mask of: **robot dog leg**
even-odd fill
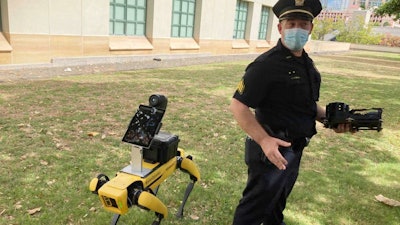
[[[198,169],[192,160],[192,155],[191,157],[190,155],[185,158],[179,157],[178,160],[178,167],[183,171],[189,174],[190,176],[191,181],[188,185],[186,189],[182,203],[176,215],[179,219],[183,217],[183,210],[187,200],[194,186],[195,182],[199,180],[200,178],[200,174]]]
[[[154,211],[158,219],[153,222],[153,225],[158,225],[160,224],[162,219],[168,216],[168,211],[166,206],[153,194],[151,190],[146,191],[142,190],[141,184],[131,190],[133,192],[132,199],[128,199],[129,204],[127,205],[136,205],[141,208],[146,210],[153,211]],[[115,214],[111,222],[111,225],[116,225],[118,222],[121,215],[122,214]]]

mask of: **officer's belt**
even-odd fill
[[[292,146],[297,146],[297,145],[305,147],[306,146],[309,144],[311,138],[309,137],[295,137],[291,135],[290,134],[287,129],[283,130],[282,129],[278,129],[272,130],[268,125],[264,124],[262,124],[262,126],[267,133],[272,137],[273,137],[292,143]]]

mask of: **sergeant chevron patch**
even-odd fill
[[[238,93],[242,95],[245,89],[245,84],[243,79],[241,79],[237,86],[237,89]]]

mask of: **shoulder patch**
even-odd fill
[[[238,84],[237,86],[237,90],[240,95],[242,95],[244,93],[245,87],[244,79],[241,79]]]

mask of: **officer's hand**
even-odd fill
[[[287,161],[282,155],[279,150],[279,146],[288,147],[292,144],[289,142],[283,141],[283,140],[271,137],[269,137],[262,140],[261,146],[264,152],[264,153],[270,162],[275,165],[278,169],[282,170],[286,170]]]
[[[351,124],[349,123],[344,123],[342,124],[338,124],[337,128],[333,128],[333,130],[337,133],[342,133],[349,132],[354,133],[357,131],[351,128]]]

